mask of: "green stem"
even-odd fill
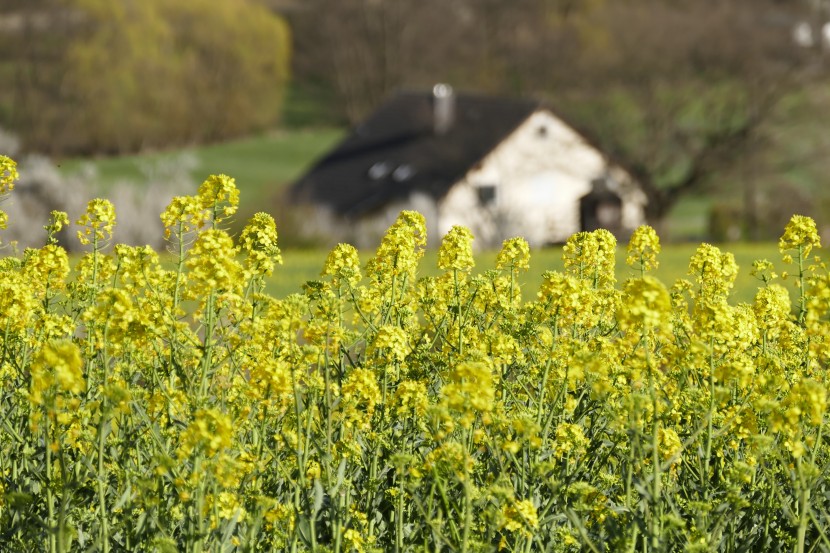
[[[208,390],[208,373],[212,363],[213,342],[212,344],[215,322],[215,314],[214,310],[215,296],[215,292],[211,291],[208,297],[205,308],[207,318],[206,323],[204,343],[204,351],[201,372],[201,377],[199,401],[204,401]]]
[[[63,550],[60,546],[60,537],[61,532],[55,521],[55,507],[54,503],[55,499],[53,489],[52,461],[51,440],[52,442],[50,417],[48,411],[45,414],[45,427],[44,431],[46,466],[46,487],[48,518],[48,542],[47,546],[50,553],[55,553]]]
[[[796,480],[798,489],[799,515],[799,524],[797,532],[797,538],[796,553],[804,553],[806,544],[806,533],[809,520],[810,498],[810,490],[804,478],[801,456],[796,459]]]
[[[463,483],[464,497],[464,520],[462,538],[462,553],[469,551],[469,545],[471,529],[473,520],[472,503],[472,495],[470,487],[470,475],[466,475]]]
[[[799,280],[800,296],[799,304],[800,306],[798,320],[799,323],[803,323],[806,315],[806,299],[804,275],[804,261],[802,253],[803,251],[803,247],[800,243],[797,250],[798,254]]]

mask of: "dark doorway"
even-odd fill
[[[618,236],[622,229],[622,201],[618,194],[609,188],[607,178],[599,178],[592,181],[592,190],[580,199],[580,209],[581,227],[583,231],[591,231],[603,228]]]

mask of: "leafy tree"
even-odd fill
[[[713,180],[751,165],[759,172],[773,171],[761,163],[773,149],[787,148],[771,139],[773,125],[780,125],[781,102],[824,75],[807,69],[810,65],[803,52],[792,43],[792,27],[805,14],[806,4],[796,0],[620,0],[516,0],[509,3],[496,0],[457,0],[451,3],[428,0],[309,0],[317,8],[292,15],[298,42],[297,75],[300,80],[328,81],[348,119],[355,123],[396,88],[425,87],[443,79],[459,88],[548,99],[561,115],[634,173],[649,194],[649,218],[657,225],[682,196],[706,190]],[[757,222],[753,186],[745,175],[736,179],[745,187],[746,219]]]
[[[8,36],[1,46],[8,47],[15,65],[14,94],[0,100],[0,105],[11,106],[0,121],[21,133],[27,147],[55,153],[124,152],[185,142],[215,140],[269,127],[279,120],[284,90],[289,76],[290,32],[284,20],[260,5],[244,0],[190,0],[186,2],[107,0],[38,0],[14,12],[20,23],[13,38]]]

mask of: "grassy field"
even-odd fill
[[[177,151],[148,153],[138,155],[104,158],[77,158],[62,160],[59,166],[64,173],[75,173],[85,164],[93,164],[99,177],[99,193],[104,194],[117,182],[126,181],[141,183],[144,178],[142,167],[160,163],[185,153],[195,155],[196,165],[191,174],[195,183],[201,183],[208,175],[223,173],[234,177],[240,190],[240,217],[245,219],[249,215],[267,208],[275,195],[287,184],[296,178],[343,136],[341,129],[321,128],[311,129],[277,131],[224,143],[182,149]]]
[[[276,131],[262,135],[219,144],[196,147],[176,152],[161,152],[115,158],[69,159],[61,162],[61,169],[66,172],[76,171],[85,163],[93,163],[98,173],[103,194],[115,183],[122,180],[141,181],[143,166],[172,158],[188,151],[196,157],[196,166],[191,173],[195,182],[200,182],[211,173],[224,173],[235,177],[241,193],[239,221],[243,221],[254,212],[268,209],[274,195],[299,175],[344,135],[343,130],[322,128]],[[672,240],[678,243],[665,246],[657,275],[668,284],[685,275],[690,257],[699,243],[706,236],[708,211],[712,201],[704,196],[688,196],[677,204],[666,223],[664,241]],[[299,291],[304,281],[317,278],[327,254],[321,250],[291,250],[284,253],[285,263],[271,279],[270,291],[276,295]],[[749,274],[752,261],[759,258],[780,259],[774,244],[729,244],[723,248],[733,252],[741,268],[734,296],[737,301],[751,301],[758,284]],[[540,284],[544,270],[562,269],[561,248],[550,248],[533,252],[531,269],[525,277],[525,296],[531,298]],[[495,251],[479,254],[477,270],[483,271],[495,267]],[[437,274],[435,252],[429,252],[422,264],[423,274]],[[625,254],[622,248],[618,256],[618,274],[621,281],[631,273],[624,263]],[[366,259],[372,252],[364,252]]]
[[[116,182],[125,181],[141,183],[144,178],[143,167],[152,166],[186,153],[195,155],[196,166],[191,172],[194,183],[201,183],[208,175],[223,173],[234,177],[241,192],[239,219],[243,221],[255,212],[269,209],[280,190],[297,178],[344,135],[344,130],[333,128],[306,128],[302,129],[286,129],[224,143],[202,146],[167,152],[150,152],[138,155],[103,158],[74,158],[60,161],[60,169],[67,174],[78,171],[84,164],[92,164],[98,175],[98,193],[105,195]],[[664,240],[681,241],[700,241],[707,234],[707,219],[712,200],[705,196],[686,196],[675,206],[666,224]]]
[[[278,297],[294,292],[300,292],[305,281],[318,279],[327,255],[325,250],[290,250],[283,252],[284,264],[277,269],[269,282],[269,292]],[[752,302],[760,282],[750,275],[753,260],[766,258],[775,263],[781,273],[786,268],[780,261],[777,245],[770,243],[730,244],[721,246],[722,250],[733,253],[740,268],[732,296],[734,302]],[[689,260],[699,245],[694,243],[665,245],[659,258],[660,266],[654,274],[669,287],[676,279],[686,277]],[[548,270],[562,270],[561,247],[533,251],[531,255],[531,269],[522,277],[524,299],[532,299],[542,282],[542,274]],[[437,267],[437,251],[428,251],[421,263],[420,275],[436,275],[440,273]],[[495,268],[496,252],[482,252],[477,255],[475,272],[480,273]],[[625,264],[625,248],[621,247],[617,254],[617,273],[619,282],[635,275],[635,271]],[[362,252],[363,260],[369,259],[373,252]]]

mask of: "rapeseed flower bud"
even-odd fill
[[[496,261],[496,265],[497,269],[509,269],[529,271],[530,251],[528,242],[524,238],[516,237],[504,241],[502,247],[497,256]]]
[[[200,185],[196,197],[198,198],[202,208],[209,211],[212,215],[214,228],[220,222],[236,213],[239,201],[239,191],[235,183],[235,179],[223,174],[218,175],[211,175]]]
[[[76,344],[67,340],[47,342],[35,356],[32,362],[30,374],[31,378],[29,398],[34,405],[42,405],[45,400],[44,395],[50,396],[65,393],[78,395],[84,391],[86,386],[82,370],[83,363],[80,350]]]
[[[403,276],[414,278],[418,263],[423,255],[426,242],[426,226],[424,216],[414,211],[402,211],[395,222],[387,231],[382,239],[374,257],[367,263],[367,271],[379,282],[391,281],[393,277]]]
[[[661,250],[659,238],[654,228],[647,225],[642,225],[635,230],[628,242],[626,263],[630,266],[638,265],[643,273],[657,268],[659,264],[657,260],[657,256]]]
[[[562,423],[557,426],[555,434],[555,444],[553,453],[556,458],[561,459],[566,456],[570,457],[573,461],[579,459],[585,455],[589,441],[585,436],[582,429],[579,425],[568,423]]]
[[[198,295],[205,296],[212,290],[221,291],[234,291],[240,284],[241,267],[235,259],[236,248],[234,247],[232,239],[225,231],[217,229],[209,229],[199,235],[191,250],[191,254],[186,263],[190,273],[190,277],[194,292]]]
[[[444,236],[438,254],[438,267],[443,270],[456,270],[464,272],[468,272],[475,266],[472,250],[472,242],[474,238],[471,232],[466,227],[458,226],[453,226],[449,232]]]
[[[357,251],[351,244],[338,244],[328,255],[321,276],[332,276],[333,287],[337,287],[344,283],[354,288],[362,279],[359,256]]]
[[[193,232],[200,229],[206,224],[208,216],[208,212],[203,206],[201,200],[196,196],[176,196],[171,201],[160,216],[162,222],[165,228],[165,237],[169,239],[174,229],[183,233]]]
[[[536,508],[531,500],[518,500],[502,506],[502,521],[501,528],[509,532],[515,532],[529,538],[533,536],[533,531],[537,529],[539,524],[538,514]]]
[[[608,231],[603,229],[590,232],[579,232],[570,237],[563,248],[562,255],[566,272],[574,277],[590,281],[596,289],[612,286],[616,282],[615,269],[616,238]]]
[[[345,425],[350,427],[354,426],[362,430],[369,429],[376,406],[382,402],[382,396],[374,372],[368,369],[358,368],[351,371],[346,378],[341,387],[342,407],[342,415]]]
[[[231,446],[233,434],[233,425],[229,416],[215,408],[204,408],[196,411],[192,420],[181,434],[178,455],[180,459],[185,459],[195,452],[203,452],[207,457],[211,457]]]
[[[4,155],[0,155],[0,196],[3,196],[14,189],[15,182],[19,177],[19,173],[17,169],[17,165],[15,161],[9,157]]]
[[[411,350],[408,337],[405,331],[400,327],[389,325],[385,325],[379,328],[366,353],[367,357],[376,355],[380,357],[383,362],[390,363],[400,362],[404,360]]]
[[[246,265],[246,271],[254,275],[271,275],[276,264],[282,264],[281,252],[277,245],[277,230],[273,217],[265,213],[256,213],[242,231],[239,238],[240,249],[247,254]]]
[[[780,239],[778,244],[779,250],[782,254],[791,250],[800,250],[802,257],[806,258],[810,253],[813,247],[821,247],[820,240],[815,221],[809,217],[794,214],[786,226],[783,234]]]
[[[619,320],[624,329],[628,327],[633,327],[649,333],[657,329],[663,328],[668,324],[671,314],[671,299],[668,291],[660,281],[650,275],[645,277],[628,280],[624,286],[624,295],[618,315]]]
[[[80,217],[76,223],[79,226],[83,227],[77,234],[79,240],[83,245],[90,244],[91,238],[97,242],[107,241],[111,238],[116,221],[116,216],[114,206],[109,200],[103,199],[93,199],[88,204],[86,212]]]
[[[733,286],[738,270],[733,254],[721,252],[720,248],[704,242],[697,249],[690,261],[688,274],[696,277],[696,281],[699,287],[699,298],[715,298],[726,297]]]
[[[429,404],[426,385],[422,381],[404,380],[398,386],[393,397],[393,404],[396,415],[401,419],[408,419],[412,418],[419,420],[423,418],[426,413]]]

